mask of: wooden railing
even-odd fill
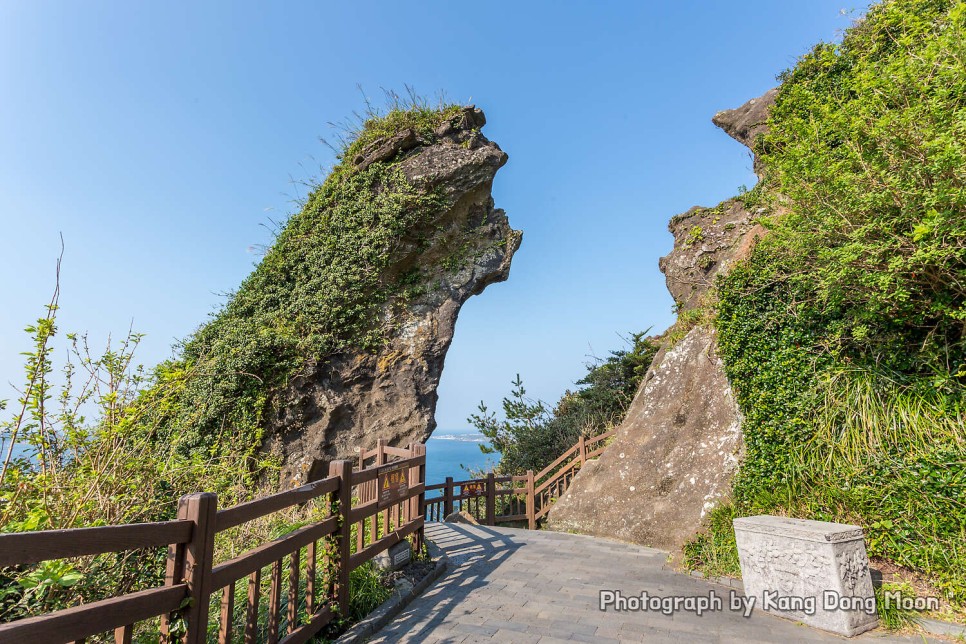
[[[501,523],[526,522],[528,529],[536,529],[536,516],[533,510],[533,472],[529,470],[526,476],[508,476],[498,477],[491,473],[486,478],[461,481],[455,481],[448,476],[445,483],[426,486],[427,493],[438,490],[441,494],[433,498],[426,498],[424,505],[424,516],[427,521],[442,521],[454,512],[466,512],[473,516],[477,521],[486,525],[496,525]]]
[[[424,503],[424,516],[427,521],[441,521],[454,512],[467,512],[484,525],[496,525],[501,523],[526,522],[527,529],[536,529],[539,521],[547,515],[553,504],[568,488],[577,472],[587,461],[600,455],[605,448],[607,440],[614,435],[614,429],[606,433],[589,438],[582,437],[570,448],[537,474],[529,470],[525,476],[497,477],[491,473],[485,478],[455,481],[449,476],[444,483],[425,486],[427,493],[438,491],[438,495],[427,498]]]
[[[547,515],[553,504],[569,487],[578,470],[586,464],[586,461],[597,457],[603,452],[606,446],[606,441],[614,435],[614,430],[589,438],[581,437],[575,445],[534,476],[535,485],[534,492],[534,500],[535,516],[538,521]]]
[[[230,643],[241,635],[246,644],[261,641],[284,644],[305,643],[336,618],[349,612],[349,573],[402,540],[410,537],[417,552],[422,550],[424,521],[440,521],[453,512],[466,511],[487,525],[519,522],[534,530],[586,461],[599,455],[613,432],[580,441],[537,474],[530,471],[524,476],[494,476],[425,486],[426,446],[416,443],[405,449],[391,447],[380,441],[374,450],[360,450],[358,468],[354,470],[348,461],[332,462],[327,478],[287,491],[219,510],[215,493],[196,493],[181,498],[176,521],[22,533],[0,534],[0,568],[34,564],[42,561],[167,546],[165,585],[0,625],[0,642],[82,642],[87,638],[112,632],[116,643],[131,643],[137,625],[154,619],[161,636],[193,644],[206,641],[213,596],[220,595],[216,613],[217,642]],[[215,535],[297,505],[320,501],[327,515],[225,562],[215,564]],[[405,490],[386,497],[380,486],[393,473],[405,472]],[[270,566],[267,619],[261,624],[262,570]],[[425,498],[428,491],[439,491],[439,497]],[[245,605],[235,606],[241,590]]]
[[[415,444],[406,449],[384,448],[380,465],[354,471],[348,461],[332,462],[327,478],[290,490],[218,511],[216,494],[202,493],[187,495],[180,500],[177,521],[0,535],[0,567],[27,565],[47,560],[168,546],[165,585],[0,625],[0,642],[81,642],[90,637],[112,632],[117,643],[131,643],[136,625],[153,619],[162,637],[195,644],[206,641],[213,594],[220,592],[220,612],[217,617],[217,642],[228,643],[241,634],[245,642],[296,644],[308,641],[339,615],[347,615],[349,604],[349,573],[381,552],[411,536],[415,550],[422,550],[424,521],[421,511],[425,490],[425,445]],[[322,501],[326,516],[215,566],[214,535],[293,506],[318,500]],[[266,623],[259,624],[262,568],[271,567]],[[389,495],[375,493],[376,484],[394,473],[405,472],[405,486],[394,487]],[[248,585],[243,611],[235,607],[238,582]],[[321,571],[317,557],[323,555]]]

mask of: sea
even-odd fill
[[[446,477],[451,477],[456,481],[471,478],[471,473],[482,471],[489,471],[499,463],[499,453],[483,454],[479,446],[485,442],[483,435],[472,429],[436,429],[427,442],[427,462],[426,479],[428,485],[445,482]]]

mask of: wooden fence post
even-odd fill
[[[187,644],[198,644],[206,641],[209,610],[209,599],[212,592],[211,583],[211,573],[213,562],[214,538],[216,525],[217,495],[213,493],[197,493],[184,496],[179,502],[178,518],[191,521],[194,525],[191,538],[184,550],[183,577],[188,586],[188,595],[190,602],[182,613],[187,623],[187,629],[183,641]]]
[[[492,526],[496,524],[495,517],[496,510],[495,505],[496,498],[495,481],[495,476],[492,471],[488,473],[486,487],[486,525]]]
[[[184,578],[185,547],[186,543],[169,545],[167,553],[165,579],[164,586],[171,586],[182,583]],[[160,625],[160,632],[166,642],[170,640],[170,623],[172,615],[166,614],[161,616]],[[185,499],[182,499],[179,503],[179,519],[181,514],[180,508]]]
[[[386,464],[387,460],[385,449],[387,442],[385,439],[378,439],[376,449],[376,459],[375,466],[378,467]],[[389,535],[390,530],[390,520],[389,507],[381,512],[383,527],[383,536]],[[375,492],[375,498],[379,498],[378,482],[373,482],[373,488]],[[373,534],[372,539],[374,543],[378,539],[378,535]]]
[[[424,527],[421,526],[414,534],[414,541],[413,545],[416,552],[422,554],[424,546]],[[426,478],[426,462],[418,466],[418,473],[417,484],[425,484]],[[426,444],[413,444],[413,456],[426,456]],[[425,501],[425,490],[417,496],[417,503],[418,507],[422,507]]]
[[[423,507],[418,498],[413,497],[404,505],[405,513],[403,519],[403,523],[407,523],[412,520],[424,515]],[[407,477],[407,483],[410,488],[418,484],[418,468],[414,467],[409,469]],[[408,447],[409,457],[413,457],[417,455],[416,442],[411,442]]]
[[[578,442],[579,454],[579,461],[582,468],[585,465],[586,459],[586,447],[585,436],[581,435]]]
[[[344,619],[348,617],[350,588],[349,573],[351,526],[348,519],[351,507],[352,481],[352,467],[349,461],[340,460],[330,463],[329,477],[339,477],[340,482],[338,494],[340,526],[336,538],[337,560],[336,565],[336,584],[335,593],[339,610],[339,616]]]
[[[454,501],[453,499],[454,495],[453,477],[446,477],[444,492],[443,520],[454,512]]]
[[[528,529],[532,530],[536,530],[535,488],[534,475],[533,470],[527,470],[527,511]]]

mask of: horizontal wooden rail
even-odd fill
[[[381,466],[375,466],[361,470],[353,470],[352,481],[352,485],[359,485],[373,481],[378,477],[378,471]],[[403,468],[414,468],[425,464],[425,456],[419,456],[410,458],[394,461],[388,465],[396,466]]]
[[[388,456],[394,456],[406,458],[411,456],[410,451],[404,448],[396,448],[385,445],[381,447],[382,452]],[[380,448],[379,447],[369,450],[360,450],[360,455],[363,460],[378,456]]]
[[[33,563],[48,560],[178,544],[189,542],[192,531],[192,522],[176,520],[156,523],[129,524],[76,529],[0,534],[0,567]]]
[[[24,642],[39,642],[48,643],[77,641],[177,610],[187,595],[188,588],[185,583],[175,585],[155,588],[74,607],[41,616],[24,619],[0,625],[0,641],[13,643]]]
[[[236,505],[219,511],[216,516],[216,531],[222,531],[252,520],[297,504],[307,502],[324,494],[331,493],[337,490],[339,485],[339,479],[327,478],[306,485],[248,502]]]
[[[424,527],[424,521],[423,517],[417,517],[416,519],[379,540],[371,544],[362,550],[352,555],[349,559],[349,571],[354,570],[371,559],[377,554],[400,542],[406,537]]]
[[[534,476],[535,480],[540,480],[563,462],[571,458],[578,453],[578,448],[575,446],[566,451],[549,465]]]
[[[517,514],[515,515],[499,515],[495,518],[497,523],[502,523],[522,521],[527,521],[527,514]]]
[[[304,644],[313,638],[322,628],[328,624],[335,618],[335,613],[329,605],[323,607],[313,615],[309,622],[301,626],[285,637],[280,640],[279,644]]]
[[[546,516],[558,496],[565,492],[578,470],[590,459],[599,456],[606,448],[606,441],[614,435],[616,431],[612,430],[589,438],[584,437],[535,475],[529,472],[526,476],[489,476],[485,479],[454,481],[449,477],[446,482],[426,486],[427,491],[440,491],[439,495],[425,500],[422,505],[423,515],[428,520],[443,520],[455,511],[468,511],[484,524],[507,523],[526,520],[531,529],[536,528],[536,521]],[[526,499],[526,514],[520,512],[520,501]],[[471,493],[466,491],[469,486],[473,488]],[[507,487],[497,486],[509,483]]]
[[[605,433],[594,436],[585,440],[588,447],[592,445],[610,438],[615,435],[616,431],[613,429]]]
[[[252,641],[267,629],[267,642],[306,643],[338,614],[348,611],[350,572],[404,539],[411,538],[414,547],[421,552],[426,514],[438,521],[456,510],[470,512],[485,524],[525,522],[534,530],[588,458],[601,454],[612,432],[588,439],[583,438],[537,475],[498,476],[425,485],[426,447],[415,443],[407,449],[389,447],[381,440],[375,450],[360,450],[358,471],[347,461],[333,462],[328,478],[218,511],[216,495],[205,493],[183,496],[176,521],[0,535],[0,567],[29,565],[46,560],[167,546],[168,555],[164,586],[0,625],[0,641],[74,642],[115,630],[118,641],[129,641],[137,622],[160,617],[162,634],[170,637],[173,615],[182,618],[188,629],[182,640],[188,644],[201,644],[209,630],[208,612],[212,593],[221,594],[221,609],[216,630],[220,641],[243,639]],[[216,533],[325,496],[337,514],[304,526],[219,565],[213,565]],[[267,623],[262,624],[261,586],[265,567],[271,567]],[[248,577],[247,607],[234,607],[235,596]],[[324,577],[317,577],[318,547],[325,553]],[[244,632],[234,631],[234,614],[245,614]],[[391,503],[380,503],[380,485],[392,495]],[[425,492],[438,490],[441,495],[427,500]],[[376,464],[365,468],[365,460],[374,456]]]
[[[353,508],[349,511],[347,521],[351,524],[359,522],[384,510],[386,507],[380,507],[377,498]],[[394,504],[400,504],[424,493],[424,486],[420,484],[409,489],[407,493],[399,498]]]
[[[455,487],[462,487],[473,484],[478,484],[487,480],[485,479],[468,479],[470,480],[459,481],[455,481],[451,484]]]
[[[339,517],[333,516],[321,522],[306,526],[265,544],[229,561],[214,567],[211,572],[211,587],[215,589],[224,587],[231,583],[260,569],[305,546],[333,533],[338,529]]]
[[[535,489],[535,493],[538,494],[558,482],[561,477],[572,470],[575,471],[580,468],[580,462],[576,460],[565,465],[559,469],[555,475],[546,480]]]
[[[29,565],[46,560],[156,547],[168,547],[165,586],[132,593],[0,625],[0,642],[74,642],[113,631],[118,642],[130,642],[138,622],[159,617],[163,641],[174,638],[172,618],[179,617],[188,628],[178,639],[188,644],[202,644],[208,633],[217,631],[219,643],[242,639],[248,643],[263,635],[267,642],[298,644],[310,641],[339,614],[345,615],[349,605],[349,572],[387,548],[409,537],[421,551],[424,519],[417,514],[425,498],[425,446],[414,444],[407,450],[380,445],[376,466],[354,472],[349,461],[334,462],[328,478],[218,511],[216,495],[208,493],[185,495],[180,501],[176,521],[0,535],[0,567]],[[213,565],[216,533],[325,496],[338,513],[299,528],[218,565]],[[385,466],[405,472],[407,492],[386,508],[377,508],[376,483]],[[372,517],[374,528],[378,511],[384,512],[382,536],[374,529],[371,534],[373,542],[365,546],[361,524],[355,555],[350,544],[351,520]],[[259,623],[264,617],[263,568],[271,567],[267,622]],[[221,595],[221,608],[216,616],[217,630],[209,623],[209,607],[213,593]],[[235,611],[235,598],[247,576],[248,600],[243,611]],[[352,509],[354,488],[374,500]],[[319,546],[325,554],[324,568],[318,569]],[[234,624],[235,614],[244,614],[244,624]],[[400,490],[397,477],[385,479]],[[387,464],[387,456],[403,458]]]

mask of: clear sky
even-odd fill
[[[865,6],[858,0],[514,2],[63,2],[0,0],[0,399],[16,397],[6,382],[19,382],[28,339],[21,329],[40,314],[51,290],[60,232],[65,237],[61,331],[88,331],[95,340],[133,328],[146,334],[139,360],[150,365],[170,355],[172,342],[191,333],[250,270],[269,234],[263,225],[289,215],[300,189],[290,181],[310,177],[333,159],[318,137],[333,135],[329,125],[363,106],[357,84],[373,97],[408,84],[427,95],[443,90],[449,98],[483,107],[489,120],[484,133],[509,153],[510,161],[497,175],[493,197],[525,237],[507,282],[492,286],[464,306],[446,364],[437,416],[441,428],[460,428],[482,398],[495,406],[518,371],[534,396],[553,402],[582,375],[588,356],[622,346],[620,335],[650,327],[657,333],[673,322],[672,302],[656,263],[672,247],[667,220],[694,205],[712,205],[755,183],[748,152],[710,124],[715,111],[737,106],[775,85],[775,76],[819,40],[835,40]]]

